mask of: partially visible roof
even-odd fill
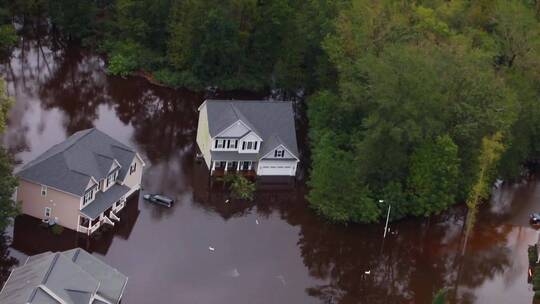
[[[121,164],[119,175],[120,180],[124,178],[132,161],[136,154],[134,150],[95,128],[74,133],[64,141],[54,146],[23,167],[17,174],[21,178],[58,189],[75,195],[82,196],[92,176],[97,180],[105,178],[115,159]]]
[[[118,184],[115,184],[106,191],[104,192],[99,191],[95,196],[94,200],[80,211],[83,214],[92,219],[94,219],[109,208],[123,196],[129,192],[130,188],[126,186]]]
[[[208,116],[208,122],[210,135],[214,137],[237,121],[242,121],[263,139],[263,144],[259,153],[261,156],[266,154],[277,146],[277,140],[271,138],[279,138],[279,142],[285,146],[288,150],[296,156],[299,157],[296,135],[294,112],[291,102],[279,101],[266,101],[262,100],[256,101],[224,100],[205,100]]]
[[[115,269],[106,264],[98,258],[79,248],[77,248],[64,252],[64,254],[72,258],[72,261],[99,281],[100,283],[97,293],[99,295],[105,299],[113,303],[117,303],[120,299],[127,283],[127,277]]]
[[[48,252],[27,260],[23,266],[14,269],[0,294],[0,303],[5,304],[55,304],[60,303],[55,299],[61,299],[64,303],[73,304],[89,304],[94,293],[113,303],[118,303],[124,290],[127,279],[123,274],[81,249],[74,249],[62,253],[60,252],[54,253]]]

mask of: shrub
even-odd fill
[[[534,245],[529,245],[528,250],[528,252],[529,266],[533,267],[537,263],[538,259],[538,253],[537,246],[536,244]]]
[[[435,304],[445,304],[446,302],[446,298],[447,290],[445,289],[440,289],[435,295],[432,303]]]
[[[114,74],[112,75],[126,76],[130,74],[139,68],[140,62],[139,60],[141,52],[140,46],[136,43],[129,41],[120,41],[109,46],[110,48],[110,57],[109,64],[107,69],[109,73]]]
[[[225,183],[229,184],[229,188],[233,197],[239,199],[251,201],[254,199],[255,185],[254,183],[250,181],[246,178],[244,176],[235,174],[227,175],[222,179]]]
[[[540,266],[536,266],[533,273],[532,283],[533,285],[533,290],[536,291],[540,291]]]
[[[59,235],[63,232],[64,228],[64,227],[57,224],[53,226],[52,226],[51,230],[54,235]]]
[[[6,52],[10,50],[17,42],[18,38],[15,30],[12,25],[3,25],[1,26],[0,27],[0,52]]]

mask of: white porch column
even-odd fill
[[[236,171],[240,171],[240,161],[237,162],[237,167]]]
[[[228,161],[225,162],[225,167],[224,171],[227,172],[228,166]]]
[[[216,161],[212,161],[211,173],[213,173],[215,171]]]

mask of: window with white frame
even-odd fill
[[[83,206],[87,204],[88,203],[93,200],[95,191],[94,192],[95,188],[92,188],[85,193],[83,201]]]
[[[257,150],[258,144],[258,142],[256,141],[244,141],[242,145],[242,150]]]
[[[51,214],[52,209],[50,207],[46,207],[44,210],[44,214],[45,218],[48,218],[52,215]]]
[[[225,140],[220,139],[216,139],[215,142],[215,148],[219,149],[223,149],[225,145]]]
[[[134,173],[136,170],[136,162],[134,162],[130,167],[130,171],[129,169],[130,175]]]
[[[47,186],[43,185],[41,187],[41,196],[46,197],[47,195]]]
[[[284,156],[284,150],[282,149],[276,149],[274,152],[274,157],[279,158],[283,158]]]
[[[111,185],[115,183],[118,174],[118,170],[116,170],[116,171],[108,175],[106,183],[106,187],[110,187]]]

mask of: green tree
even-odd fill
[[[437,138],[433,141],[429,141],[419,146],[413,154],[411,158],[411,167],[408,182],[409,191],[411,191],[411,198],[413,207],[412,214],[427,216],[441,212],[456,202],[456,193],[458,182],[459,165],[458,148],[449,136],[445,135]]]
[[[6,227],[10,224],[12,219],[18,214],[19,210],[18,206],[12,198],[14,191],[18,184],[17,179],[12,174],[13,170],[12,165],[12,160],[4,149],[0,147],[0,231],[4,231]],[[0,133],[4,131],[7,117],[7,112],[13,101],[7,94],[6,84],[4,80],[0,78]]]
[[[340,149],[337,146],[335,134],[329,132],[322,135],[317,147],[313,149],[313,161],[311,173],[311,177],[309,181],[310,190],[308,197],[311,206],[319,213],[323,215],[332,221],[344,223],[349,222],[372,222],[379,218],[380,212],[375,200],[371,197],[371,193],[367,187],[360,184],[355,172],[354,159],[351,153]]]

